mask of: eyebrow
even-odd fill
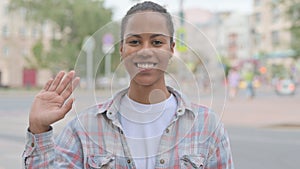
[[[140,34],[131,34],[131,33],[127,35],[126,36],[125,38],[131,37],[134,36],[132,37],[142,38]],[[169,36],[162,34],[154,34],[150,36],[150,38],[154,38],[160,36],[169,37]]]

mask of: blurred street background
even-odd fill
[[[260,169],[280,169],[284,168],[291,169],[299,169],[300,163],[298,153],[300,150],[300,117],[299,108],[300,92],[292,96],[279,96],[272,90],[259,90],[259,94],[252,100],[247,99],[243,93],[237,96],[237,100],[227,101],[225,107],[222,120],[225,124],[230,136],[232,150],[236,169],[251,169],[255,168]],[[26,130],[28,126],[28,114],[31,102],[37,91],[9,90],[1,91],[0,92],[0,132],[0,169],[21,168],[21,157],[24,147],[24,142]],[[64,120],[59,122],[54,125],[54,130],[56,134],[72,119],[76,117],[76,112],[86,108],[85,104],[91,99],[90,95],[85,91],[77,91],[78,96],[73,110],[67,116]],[[110,91],[106,90],[97,91],[99,94],[98,100],[102,101],[111,96]],[[206,95],[203,99],[203,104],[209,104],[210,100]],[[223,104],[223,98],[215,98],[215,102]]]
[[[167,72],[167,83],[181,90],[192,100],[199,104],[210,105],[221,115],[230,136],[235,166],[238,169],[282,169],[300,169],[300,163],[299,157],[300,145],[300,0],[228,0],[224,1],[212,0],[208,1],[200,0],[154,0],[160,4],[166,6],[174,17],[175,29],[176,50],[174,56]],[[141,0],[89,0],[63,1],[45,0],[41,1],[19,0],[0,0],[0,169],[8,169],[21,168],[21,155],[24,148],[25,133],[28,126],[28,114],[34,95],[38,92],[48,79],[52,77],[60,70],[76,70],[77,75],[81,77],[80,87],[75,93],[76,102],[73,109],[64,120],[55,124],[55,134],[80,111],[94,103],[102,101],[110,97],[116,91],[127,86],[128,78],[120,62],[119,49],[120,38],[119,33],[120,19],[131,6]]]

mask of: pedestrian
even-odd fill
[[[230,99],[234,99],[236,97],[237,93],[240,80],[240,75],[237,69],[235,68],[231,68],[229,71],[227,80],[228,78],[229,92],[229,97]]]
[[[29,125],[26,142],[26,146],[23,156],[25,168],[87,168],[136,168],[140,169],[165,168],[189,168],[226,169],[233,168],[233,164],[228,135],[215,113],[206,107],[192,104],[187,100],[176,89],[166,86],[164,74],[174,50],[175,43],[173,38],[174,30],[171,17],[165,8],[155,3],[147,1],[133,5],[122,20],[121,29],[120,56],[131,79],[128,88],[116,93],[113,98],[103,103],[93,106],[82,112],[66,126],[59,136],[53,142],[53,129],[50,125],[63,118],[72,107],[73,99],[69,98],[75,87],[79,82],[79,78],[75,76],[75,72],[71,71],[66,74],[62,72],[58,73],[54,80],[50,80],[36,96],[32,105],[29,116]]]
[[[254,79],[255,75],[253,70],[249,68],[245,70],[243,74],[243,77],[245,81],[247,86],[246,87],[246,94],[248,99],[253,99],[255,95],[254,86],[253,87]]]

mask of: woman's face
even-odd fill
[[[163,84],[158,82],[164,82],[164,73],[167,67],[169,59],[173,55],[174,49],[174,43],[171,44],[170,39],[171,36],[166,23],[166,19],[162,14],[154,12],[141,12],[130,16],[124,29],[124,40],[120,48],[120,53],[123,60],[126,68],[131,78],[132,82],[141,85],[146,85]]]

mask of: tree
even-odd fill
[[[106,9],[103,5],[104,1],[86,0],[10,0],[10,8],[12,11],[22,9],[26,9],[26,18],[31,21],[42,24],[49,22],[56,28],[61,36],[60,38],[53,37],[50,50],[46,52],[44,59],[51,70],[55,71],[58,69],[64,69],[68,70],[73,68],[85,37],[91,35],[104,25],[110,21],[112,17],[112,13],[111,9]],[[34,46],[39,48],[41,44]],[[37,59],[36,55],[32,59]]]
[[[29,68],[39,69],[48,68],[47,61],[45,58],[44,46],[42,42],[43,41],[39,41],[41,40],[37,41],[35,45],[32,47],[32,51],[33,55],[32,57],[26,56],[25,59],[29,66]]]
[[[291,35],[292,39],[291,44],[292,49],[296,52],[294,56],[295,59],[298,59],[300,56],[300,0],[293,0],[293,4],[292,4],[287,12],[292,22],[291,29],[290,27]]]
[[[278,3],[285,7],[285,9],[284,13],[285,13],[287,18],[291,23],[291,25],[289,29],[290,30],[291,38],[291,50],[292,48],[295,52],[294,56],[293,54],[294,59],[298,59],[300,56],[300,0],[279,0]]]

